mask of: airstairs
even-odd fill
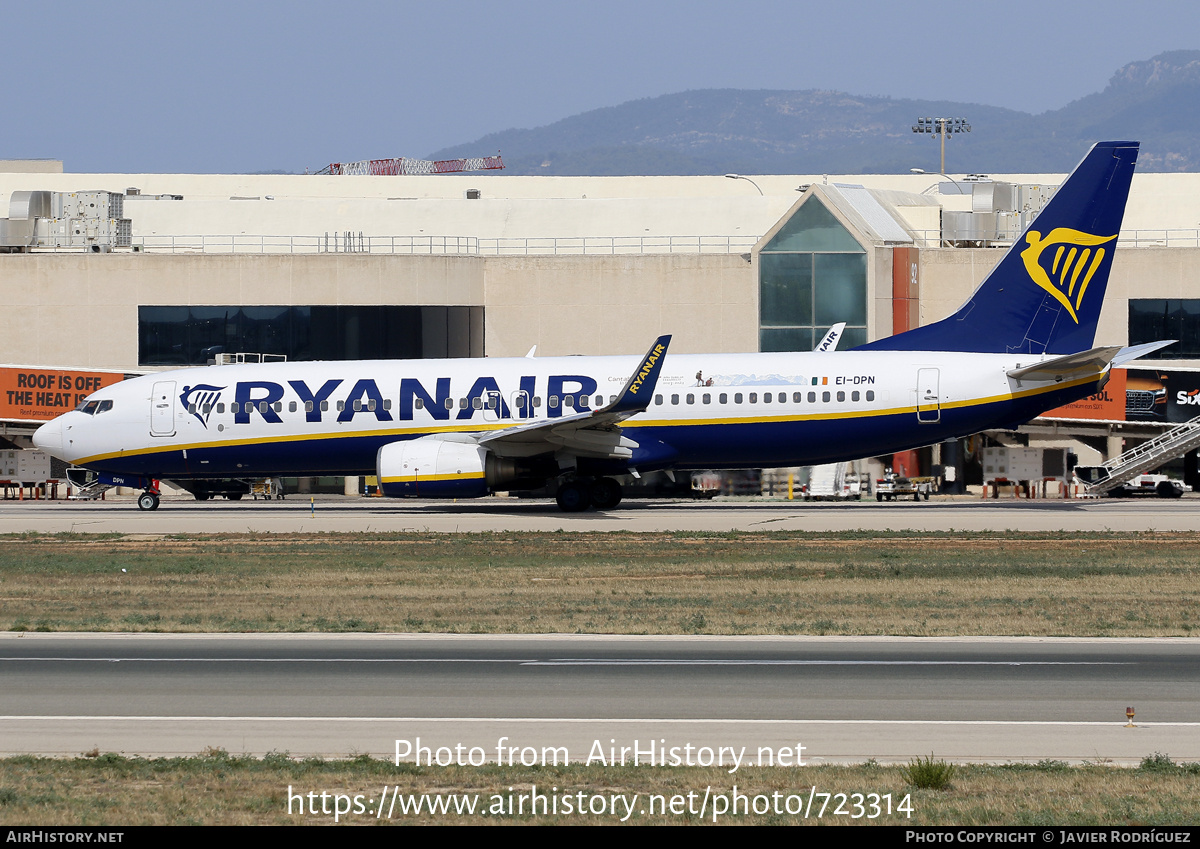
[[[108,490],[114,488],[115,484],[103,482],[95,472],[78,467],[69,467],[67,471],[67,478],[74,491],[67,499],[72,500],[93,500],[99,498]]]
[[[1101,467],[1107,474],[1098,481],[1088,485],[1086,490],[1089,495],[1101,495],[1121,486],[1138,475],[1152,470],[1200,445],[1200,416],[1177,426],[1105,463]]]
[[[833,498],[840,497],[842,493],[844,477],[847,464],[843,463],[832,463],[811,467],[806,498]]]

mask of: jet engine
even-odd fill
[[[539,487],[557,474],[557,467],[551,458],[499,458],[470,439],[433,436],[391,443],[382,447],[377,454],[377,474],[383,494],[390,497],[460,498],[479,497],[496,490]]]

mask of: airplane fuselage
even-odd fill
[[[639,362],[634,356],[448,360],[312,362],[210,366],[149,375],[108,387],[89,396],[93,410],[68,413],[38,436],[60,457],[101,472],[164,479],[375,474],[378,449],[393,442],[432,436],[482,436],[528,423],[553,421],[599,409],[617,396]],[[827,353],[717,354],[667,355],[647,409],[621,423],[621,434],[637,443],[628,459],[590,459],[598,475],[640,471],[794,466],[863,458],[921,446],[995,427],[1013,427],[1050,408],[1095,392],[1106,372],[1063,382],[1016,380],[1005,372],[1046,358],[1032,355],[854,351]],[[549,444],[535,449],[568,464],[572,451]],[[496,454],[520,455],[521,449],[496,445]]]

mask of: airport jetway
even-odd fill
[[[1088,483],[1087,490],[1088,495],[1102,495],[1120,487],[1142,473],[1156,469],[1168,461],[1181,456],[1200,445],[1200,415],[1108,461],[1097,468],[1101,470],[1099,480]]]

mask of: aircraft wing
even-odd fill
[[[658,338],[647,352],[614,401],[601,408],[558,418],[527,423],[491,433],[479,438],[479,443],[501,456],[527,456],[564,449],[583,456],[617,459],[629,459],[638,443],[622,435],[619,423],[647,409],[651,401],[671,337],[665,335]]]

